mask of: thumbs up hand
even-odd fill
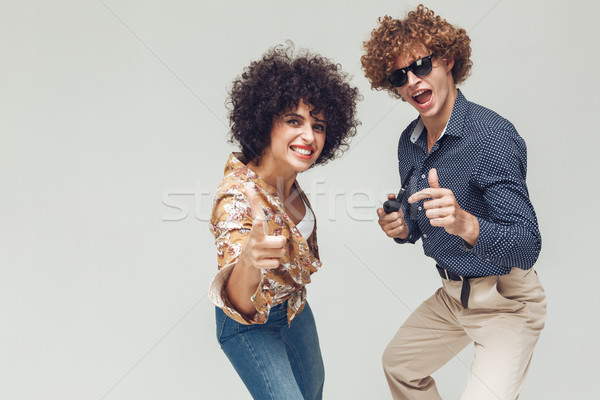
[[[479,235],[479,223],[476,217],[463,209],[459,206],[452,190],[440,187],[437,170],[433,167],[429,172],[428,177],[429,187],[413,194],[408,198],[408,202],[411,204],[424,199],[429,199],[422,204],[426,211],[426,215],[432,226],[443,227],[448,233],[462,237],[468,243],[474,247]]]
[[[277,268],[280,264],[280,260],[285,254],[285,246],[287,239],[285,236],[277,236],[269,235],[268,230],[268,226],[265,214],[254,189],[247,185],[245,188],[245,192],[251,207],[253,221],[251,230],[240,256],[244,263],[259,269],[270,269]]]

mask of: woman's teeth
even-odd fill
[[[295,147],[292,146],[291,149],[300,154],[308,156],[309,155],[313,152],[312,151]]]

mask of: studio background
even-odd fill
[[[358,109],[362,124],[345,157],[301,175],[298,181],[312,196],[318,220],[322,267],[307,290],[316,319],[326,368],[325,399],[391,399],[380,363],[382,351],[406,317],[441,284],[432,261],[423,255],[421,244],[400,246],[385,237],[376,222],[375,209],[399,184],[395,147],[400,133],[417,114],[410,106],[370,88],[360,69],[361,44],[385,13],[399,18],[419,3],[411,1],[200,2],[188,0],[157,1],[0,1],[0,381],[0,399],[250,399],[249,394],[215,341],[214,309],[205,296],[216,267],[215,245],[207,226],[213,196],[232,146],[226,142],[228,120],[224,104],[230,83],[250,61],[258,58],[270,47],[288,40],[339,62],[365,96]],[[596,375],[591,371],[599,353],[597,230],[598,127],[598,5],[592,1],[438,0],[425,3],[439,15],[468,30],[472,43],[473,75],[460,87],[468,100],[487,106],[510,120],[529,145],[528,185],[543,235],[543,249],[536,266],[549,298],[548,321],[537,347],[521,399],[594,399]],[[468,374],[473,349],[469,347],[434,375],[443,398],[458,398]]]

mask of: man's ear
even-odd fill
[[[445,58],[444,60],[446,64],[446,72],[450,72],[452,69],[454,65],[454,58]]]

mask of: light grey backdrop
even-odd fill
[[[418,4],[412,1],[205,2],[177,0],[172,1],[64,0],[51,2],[1,0],[0,13],[0,399],[249,399],[247,392],[215,341],[213,308],[204,295],[216,267],[213,240],[207,228],[212,193],[220,181],[225,160],[233,148],[227,143],[226,88],[241,69],[271,46],[288,39],[340,62],[365,95],[359,109],[362,126],[344,158],[299,177],[318,211],[323,267],[309,287],[309,298],[317,320],[326,367],[325,399],[390,399],[380,365],[383,348],[409,313],[441,284],[432,264],[417,246],[398,246],[384,237],[374,219],[374,209],[398,184],[395,149],[399,133],[417,115],[413,109],[381,92],[372,92],[360,69],[361,45],[382,14],[400,16]],[[522,399],[593,399],[598,375],[591,372],[599,353],[597,229],[598,68],[598,4],[590,1],[438,0],[427,3],[435,12],[470,31],[473,51],[473,74],[462,88],[468,99],[492,108],[513,122],[529,146],[529,191],[537,211],[543,236],[543,251],[536,266],[549,296],[548,324],[539,342]],[[472,349],[467,349],[435,375],[444,398],[458,398],[468,372]]]

